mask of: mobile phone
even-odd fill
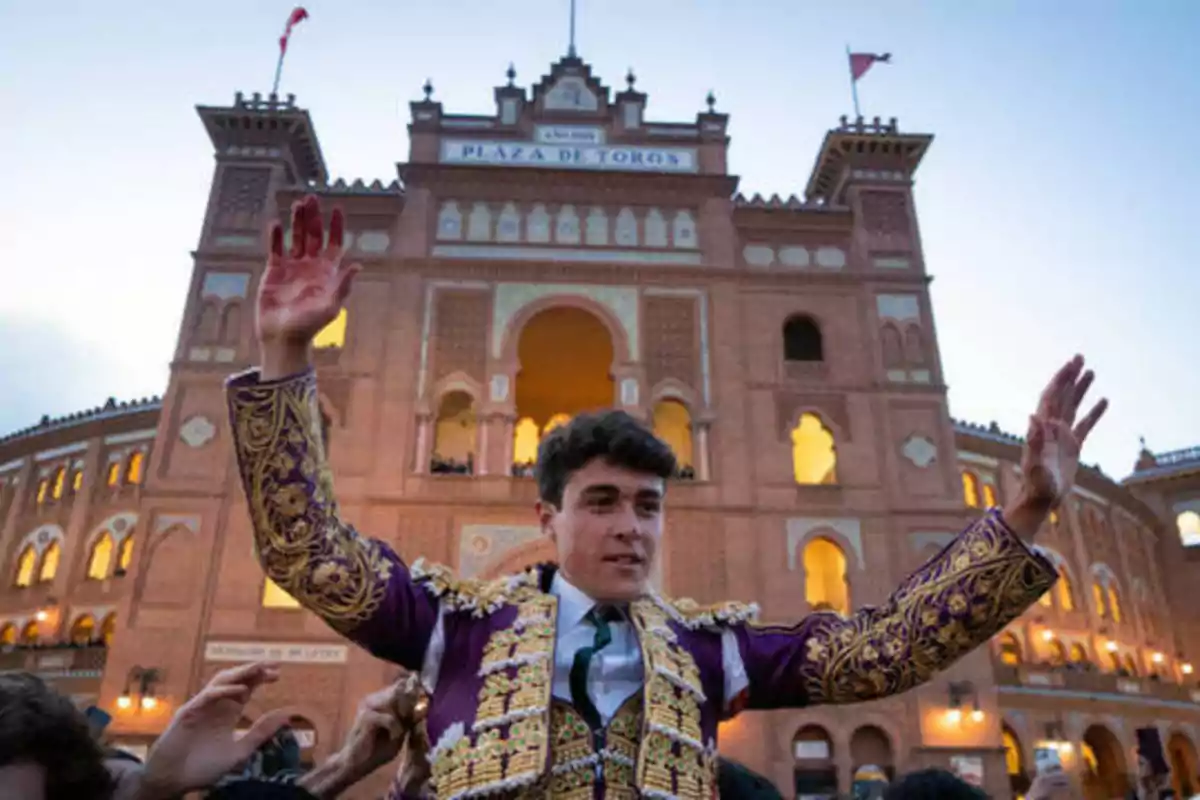
[[[1062,763],[1060,753],[1056,747],[1037,747],[1035,750],[1035,763],[1036,773],[1039,775],[1062,771]]]
[[[93,738],[99,740],[112,719],[111,715],[96,706],[89,706],[84,713],[91,733]]]
[[[1136,732],[1138,754],[1148,762],[1155,775],[1165,775],[1169,773],[1170,769],[1167,763],[1159,731],[1156,727],[1138,728]]]

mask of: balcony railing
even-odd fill
[[[1134,677],[1096,671],[1087,671],[1047,665],[1011,665],[995,663],[995,674],[997,683],[1002,686],[1013,686],[1070,692],[1078,692],[1094,695],[1117,695],[1178,702],[1188,702],[1200,705],[1200,688],[1193,686],[1183,686],[1163,680],[1141,677]]]
[[[77,677],[98,677],[103,673],[106,663],[108,648],[102,644],[72,645],[72,644],[34,646],[10,645],[0,648],[0,673],[11,672],[29,672],[45,679]]]

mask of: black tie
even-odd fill
[[[598,606],[592,608],[584,618],[595,627],[595,634],[592,646],[582,648],[576,652],[569,677],[572,701],[592,730],[598,730],[602,727],[600,714],[588,693],[588,672],[593,656],[612,642],[611,622],[620,620],[620,612],[611,606],[603,607]]]

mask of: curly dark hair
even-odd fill
[[[945,770],[933,768],[928,768],[907,774],[890,785],[884,795],[884,800],[987,800],[987,795],[980,789],[969,784],[959,777]]]
[[[624,411],[607,410],[577,415],[570,422],[556,428],[544,437],[539,445],[535,473],[540,499],[561,508],[564,489],[572,474],[599,457],[616,466],[666,479],[676,472],[676,459],[670,448],[642,423]]]
[[[40,679],[27,673],[0,674],[0,767],[34,763],[44,768],[46,800],[110,800],[114,790],[114,782],[104,763],[102,749],[93,737],[85,716],[67,698],[50,688]]]

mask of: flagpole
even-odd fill
[[[282,65],[286,51],[286,47],[281,45],[279,58],[278,58],[271,95],[276,96],[278,92],[278,87],[280,82]]]
[[[855,116],[856,119],[861,116],[859,105],[859,101],[857,93],[856,81],[853,70],[853,64],[851,56],[851,51],[848,43],[846,47],[847,63],[850,79]]]

